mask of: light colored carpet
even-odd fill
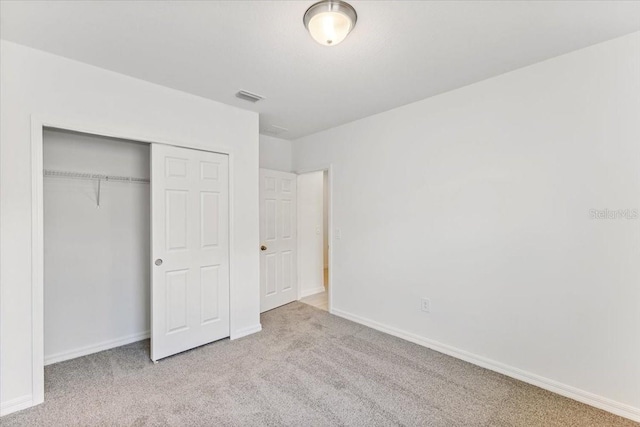
[[[80,425],[120,425],[319,426],[329,425],[382,426],[396,425],[417,426],[629,426],[637,424],[557,395],[362,326],[301,303],[293,303],[262,315],[263,332],[235,341],[224,340],[166,359],[155,365],[148,360],[148,340],[46,367],[46,401],[43,405],[1,418],[0,424],[8,426],[21,425],[63,426]]]

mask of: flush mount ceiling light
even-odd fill
[[[324,0],[314,4],[308,8],[304,15],[303,22],[313,39],[322,45],[329,46],[336,45],[343,41],[355,26],[357,19],[357,15],[355,10],[352,6],[345,2],[340,0]]]

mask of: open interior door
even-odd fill
[[[151,357],[153,361],[229,336],[229,209],[228,156],[209,152],[157,144],[151,144],[151,233],[152,239],[151,332]]]
[[[261,247],[260,268],[261,286],[260,311],[263,312],[291,302],[297,299],[297,275],[296,238],[297,234],[296,211],[296,174],[260,169],[260,231]]]

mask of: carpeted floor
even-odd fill
[[[334,425],[377,426],[400,425],[417,426],[630,426],[638,424],[354,323],[301,303],[293,303],[264,314],[262,318],[263,332],[235,341],[224,340],[164,360],[155,366],[148,358],[148,340],[46,367],[46,400],[44,404],[0,419],[2,426],[28,425],[55,426],[90,425],[263,426],[267,425],[314,426]]]

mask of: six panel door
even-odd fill
[[[152,229],[151,344],[151,360],[157,360],[229,336],[230,327],[229,312],[229,202],[228,155],[157,144],[152,144],[151,151],[151,218]]]
[[[291,302],[297,299],[297,276],[296,237],[297,233],[296,212],[296,174],[260,169],[260,233],[261,245],[260,268],[261,286],[260,311],[263,312]]]

